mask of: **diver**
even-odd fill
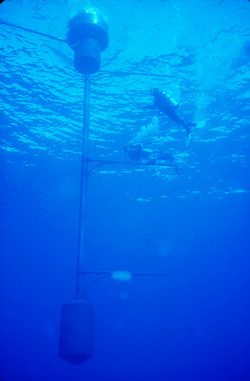
[[[164,114],[165,114],[172,120],[178,124],[183,126],[185,129],[187,133],[187,144],[189,143],[191,128],[197,125],[195,124],[197,123],[185,122],[177,113],[177,109],[179,106],[178,104],[167,92],[165,93],[156,88],[150,91],[154,98],[153,108],[157,108]]]
[[[144,147],[142,143],[129,143],[124,146],[124,151],[127,157],[128,156],[132,161],[139,162],[140,162],[147,165],[160,165],[164,166],[165,165],[169,166],[174,167],[177,172],[178,168],[178,167],[175,161],[174,157],[165,151],[155,150],[147,148]]]

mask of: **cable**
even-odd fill
[[[28,32],[43,36],[60,42],[66,43],[66,40],[61,39],[57,37],[49,35],[45,33],[36,31],[31,29],[20,26],[18,26],[14,24],[7,22],[1,19],[0,20],[0,24],[6,25],[11,27],[15,28]]]

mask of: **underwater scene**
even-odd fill
[[[0,176],[0,381],[237,381],[250,380],[250,44],[250,0],[6,0],[0,2],[0,122],[1,126],[0,145],[1,165]]]

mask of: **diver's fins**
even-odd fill
[[[191,137],[190,135],[191,131],[191,127],[194,127],[198,124],[194,123],[187,123],[185,126],[186,131],[187,131],[186,141],[186,145],[187,147],[190,143]]]
[[[191,138],[191,136],[190,132],[187,132],[186,141],[185,143],[186,147],[189,146]]]
[[[190,132],[192,128],[193,127],[197,126],[197,123],[187,123],[186,122],[185,127],[188,133],[189,132]]]

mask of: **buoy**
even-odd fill
[[[106,23],[101,16],[97,14],[94,10],[89,11],[84,11],[75,16],[70,20],[68,28],[67,39],[68,44],[74,51],[74,63],[76,70],[84,74],[92,74],[96,72],[100,69],[101,53],[108,45],[108,28]]]

